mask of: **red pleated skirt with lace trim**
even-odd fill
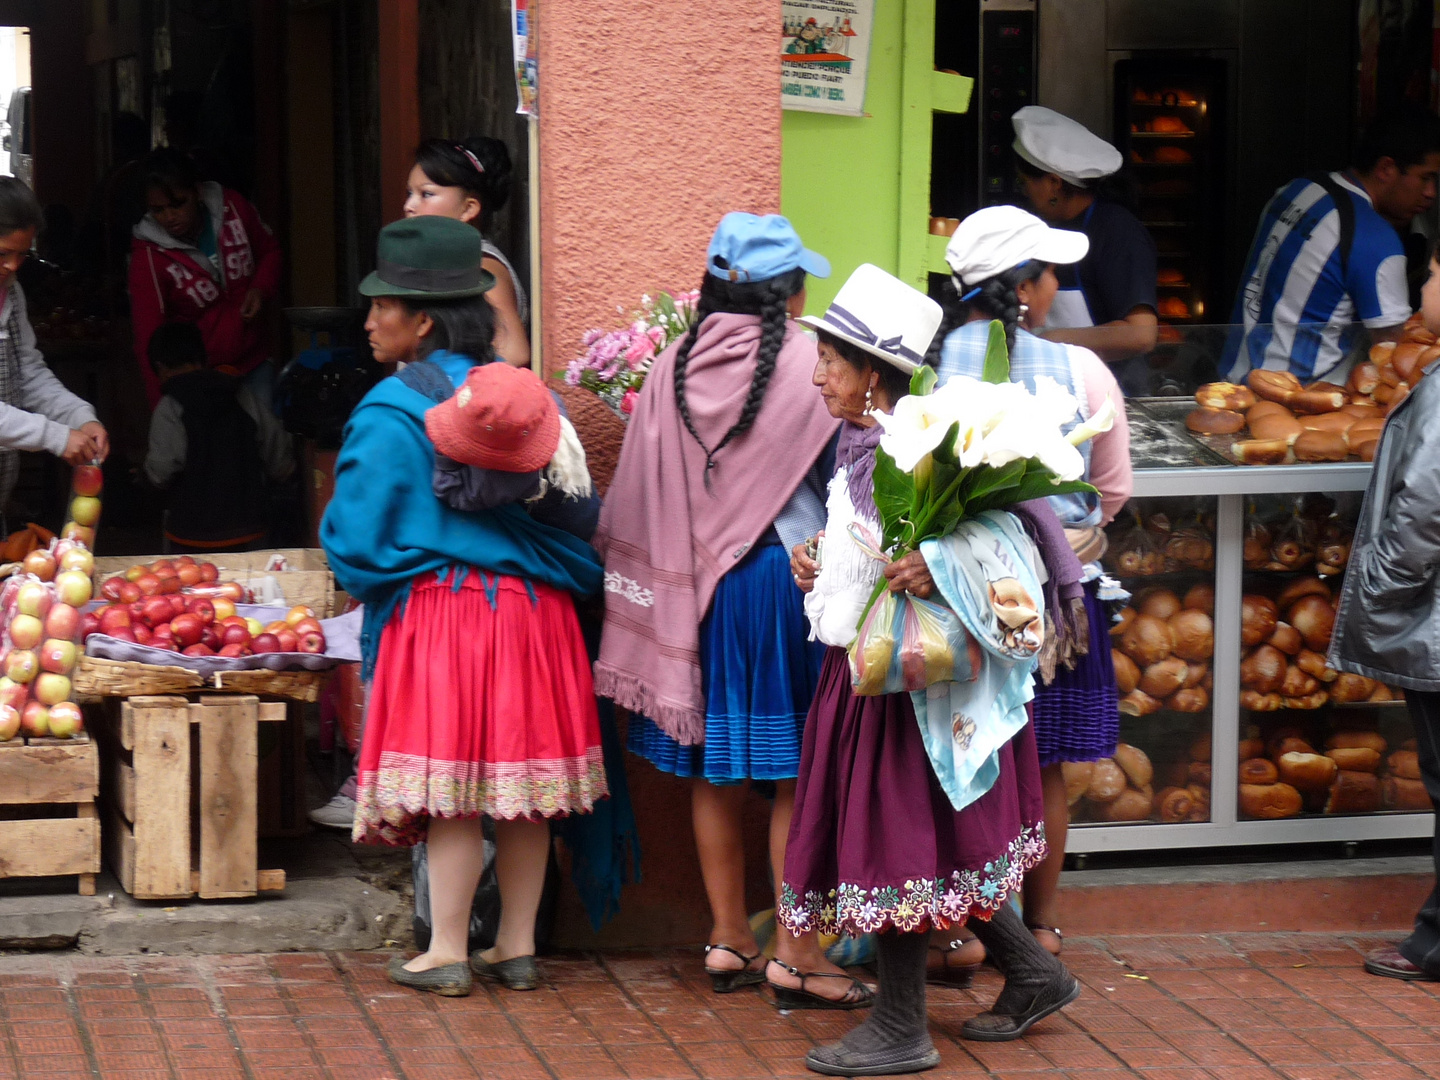
[[[408,599],[383,630],[370,696],[360,762],[354,835],[356,841],[402,845],[423,841],[430,818],[490,817],[501,819],[550,817],[589,811],[596,800],[608,794],[590,666],[571,597],[561,590],[515,577],[469,572],[459,589],[428,574],[416,580]]]

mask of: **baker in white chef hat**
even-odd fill
[[[1089,238],[1089,253],[1076,264],[1055,266],[1059,289],[1044,327],[1047,338],[1090,348],[1111,364],[1142,356],[1153,348],[1157,335],[1156,244],[1134,212],[1134,191],[1122,169],[1123,156],[1115,147],[1074,120],[1043,106],[1026,106],[1013,114],[1014,149],[1021,188],[1033,212],[1050,225],[1083,233]],[[1150,392],[1142,383],[1149,375],[1138,364],[1117,372],[1128,394]]]

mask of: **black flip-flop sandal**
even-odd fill
[[[954,939],[945,946],[930,946],[930,952],[941,952],[941,969],[937,972],[927,973],[926,984],[931,986],[954,989],[967,989],[971,987],[975,973],[983,966],[983,962],[969,965],[950,965],[949,957],[960,950],[969,941]]]
[[[704,951],[707,958],[712,952],[719,951],[731,954],[742,961],[742,967],[734,970],[716,970],[707,966],[705,970],[711,976],[713,992],[720,994],[732,993],[745,987],[757,985],[765,981],[764,970],[753,970],[749,965],[764,954],[759,952],[749,957],[733,947],[723,944],[706,944]]]
[[[1061,949],[1052,955],[1059,956],[1063,949],[1064,936],[1060,929],[1042,923],[1026,921],[1025,926],[1034,934],[1038,932],[1042,932],[1052,934],[1061,944]]]
[[[845,1011],[871,1007],[874,1002],[875,992],[858,979],[850,975],[825,972],[805,972],[773,958],[770,963],[775,963],[792,976],[801,980],[800,988],[785,987],[766,980],[773,994],[776,1007],[783,1010],[836,1010]],[[813,978],[826,978],[847,980],[850,984],[845,995],[839,999],[831,999],[804,989],[806,982]]]

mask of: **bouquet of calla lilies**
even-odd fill
[[[1078,401],[1052,378],[1039,377],[1033,395],[1023,384],[1009,382],[1009,364],[1002,323],[991,322],[982,380],[956,376],[937,389],[935,370],[922,365],[912,377],[910,394],[898,401],[890,415],[875,414],[883,429],[874,470],[874,500],[881,519],[884,549],[894,561],[918,549],[923,541],[947,537],[962,520],[988,510],[1047,496],[1097,490],[1081,480],[1085,463],[1077,446],[1112,427],[1117,411],[1110,400],[1088,420],[1064,434],[1063,427],[1075,419]],[[882,577],[871,599],[872,606],[888,584]]]

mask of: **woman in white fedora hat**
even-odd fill
[[[1089,242],[1083,233],[1050,228],[1040,219],[1014,206],[995,206],[978,211],[963,220],[947,246],[946,259],[954,276],[944,292],[945,319],[931,346],[928,360],[937,367],[941,384],[956,375],[981,376],[991,320],[1000,320],[1006,330],[1011,380],[1024,383],[1034,392],[1038,376],[1053,378],[1076,398],[1078,408],[1066,431],[1092,417],[1109,399],[1118,413],[1110,430],[1079,446],[1085,465],[1084,479],[1099,489],[1099,494],[1057,496],[1049,500],[1084,568],[1068,598],[1076,608],[1066,611],[1093,647],[1079,655],[1050,658],[1037,674],[1032,716],[1045,794],[1045,826],[1051,854],[1025,876],[1024,919],[1041,943],[1058,955],[1062,945],[1055,905],[1068,825],[1068,808],[1061,763],[1098,760],[1114,753],[1119,733],[1116,679],[1107,640],[1108,624],[1099,596],[1105,527],[1125,504],[1133,489],[1128,430],[1121,393],[1108,366],[1090,350],[1037,337],[1032,330],[1044,324],[1058,290],[1054,267],[1074,264],[1085,256]],[[979,943],[956,941],[945,956],[952,973],[984,961]]]
[[[837,1043],[815,1048],[806,1059],[811,1070],[833,1075],[879,1075],[927,1070],[940,1061],[926,1028],[925,981],[929,931],[970,923],[1007,976],[1006,988],[992,1010],[966,1023],[964,1037],[991,1040],[1012,1039],[1074,998],[1079,986],[1060,963],[1039,947],[1006,901],[1024,869],[1042,858],[1045,850],[1038,765],[1029,724],[998,751],[999,775],[989,791],[957,813],[936,779],[908,693],[856,696],[847,651],[874,583],[884,574],[891,590],[928,598],[935,587],[924,557],[918,551],[885,566],[864,551],[861,542],[881,534],[872,478],[881,431],[875,414],[891,412],[923,359],[942,317],[940,305],[875,266],[857,268],[823,316],[803,320],[819,334],[815,381],[831,414],[843,420],[819,566],[804,545],[792,551],[792,565],[815,635],[829,647],[806,728],[778,917],[792,931],[876,933],[880,985],[871,1017]],[[769,976],[782,1008],[805,983],[799,972],[772,963]]]
[[[1112,364],[1147,353],[1155,346],[1158,325],[1156,289],[1157,259],[1155,242],[1135,213],[1135,196],[1118,150],[1075,121],[1043,106],[1026,106],[1011,117],[1016,136],[1013,145],[1020,182],[1032,210],[1049,224],[1088,236],[1089,249],[1080,260],[1057,269],[1060,288],[1045,324],[1046,337],[1087,347]],[[1142,392],[1147,368],[1125,364],[1125,372],[1136,380],[1131,393]]]

